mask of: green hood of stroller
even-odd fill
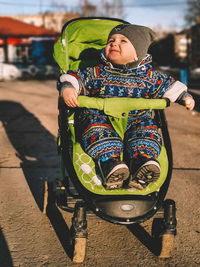
[[[60,38],[58,40],[54,46],[54,59],[58,64],[60,68],[61,73],[63,73],[70,69],[73,70],[82,69],[89,66],[95,66],[100,59],[100,52],[105,46],[107,42],[107,38],[109,33],[113,27],[122,23],[122,22],[114,20],[94,19],[95,20],[87,19],[72,22],[64,27]]]

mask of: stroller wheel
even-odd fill
[[[82,263],[84,261],[86,253],[87,239],[88,238],[75,238],[74,241],[74,249],[73,262],[78,263]]]
[[[55,202],[55,195],[54,186],[54,182],[50,182],[46,179],[44,180],[43,197],[43,202],[42,211],[45,216],[47,213],[47,209],[53,206],[54,206]]]
[[[174,234],[163,234],[162,237],[162,247],[161,252],[159,256],[160,259],[166,258],[170,258],[173,250],[174,242],[174,238],[175,238]]]
[[[86,208],[84,203],[82,202],[76,202],[75,207],[75,211],[72,220],[72,230],[71,228],[72,235],[73,247],[74,251],[73,256],[73,262],[77,263],[81,263],[84,261],[86,253],[87,237],[87,229],[86,212]]]
[[[45,178],[44,185],[44,189],[43,204],[43,214],[45,214],[46,216],[46,211],[48,203],[48,183],[46,179]]]
[[[162,245],[161,252],[159,257],[160,259],[165,258],[170,258],[171,256],[174,244],[174,240],[176,233],[176,224],[177,226],[176,217],[176,208],[175,203],[173,200],[169,199],[164,201],[164,223],[163,232],[161,236],[162,238]]]

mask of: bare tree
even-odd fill
[[[76,13],[80,13],[80,5],[73,5],[68,3],[71,1],[67,0],[51,0],[51,1],[50,5],[53,12],[61,12],[70,13],[68,12]]]
[[[187,9],[185,17],[186,22],[190,25],[197,24],[195,23],[200,22],[200,0],[187,0]]]
[[[89,0],[80,0],[76,1],[73,5],[69,3],[71,1],[69,0],[51,0],[50,4],[52,12],[73,12],[78,13],[81,15],[79,16],[88,17],[95,16],[102,17],[113,17],[121,19],[123,19],[124,15],[123,2],[123,0],[99,0],[95,1]],[[41,0],[40,0],[40,4],[42,3]]]
[[[80,15],[84,17],[92,16],[96,16],[97,11],[97,7],[96,5],[91,3],[87,0],[83,0],[85,1],[79,1],[80,5]]]
[[[105,0],[97,1],[97,3],[92,3],[88,0],[83,0],[85,1],[79,1],[80,3],[81,8],[82,12],[81,11],[81,16],[87,17],[90,16],[109,17],[114,17],[122,19],[124,15],[123,12],[123,7],[122,0]]]

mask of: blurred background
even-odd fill
[[[157,39],[155,44],[150,49],[154,62],[154,67],[169,73],[178,78],[184,83],[193,87],[198,87],[200,76],[200,0],[154,0],[150,1],[146,0],[75,0],[37,0],[33,1],[29,0],[7,1],[0,1],[0,80],[42,78],[55,78],[58,69],[52,55],[53,53],[53,46],[60,34],[63,25],[68,21],[75,18],[95,16],[102,17],[112,17],[119,18],[134,24],[144,25],[152,28],[157,34]]]

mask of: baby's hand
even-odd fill
[[[71,87],[67,87],[69,88],[65,88],[62,92],[62,95],[63,99],[67,106],[71,107],[75,108],[73,107],[78,107],[79,105],[77,100],[78,94],[75,88]]]
[[[184,98],[183,102],[185,106],[188,110],[193,110],[195,105],[195,102],[193,98],[189,96],[188,96]]]

